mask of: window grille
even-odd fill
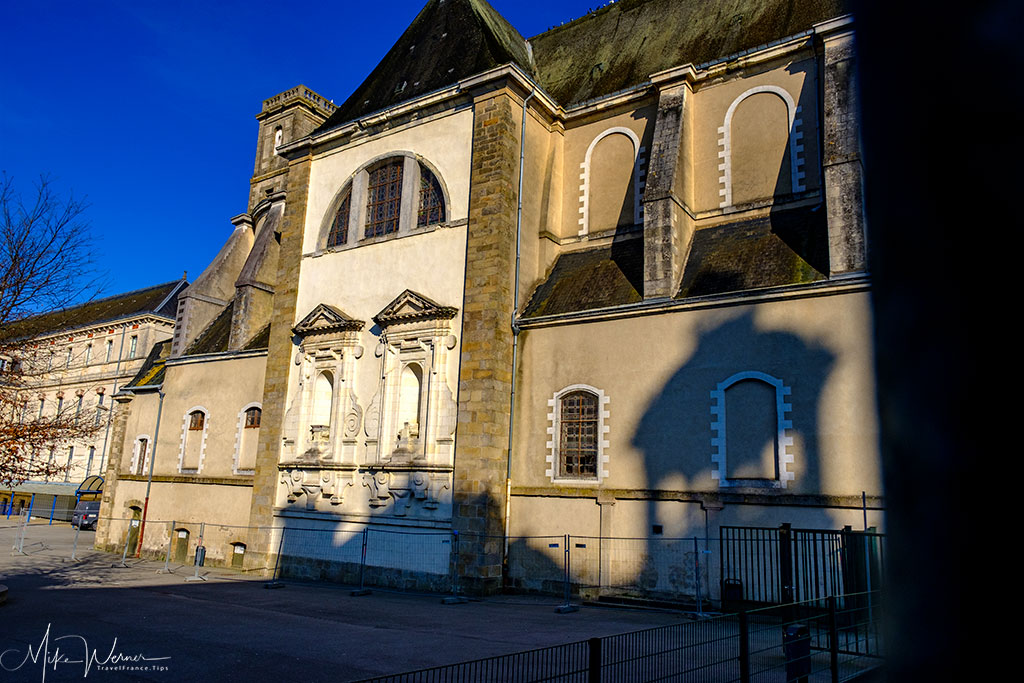
[[[444,200],[440,185],[436,177],[427,169],[421,165],[419,204],[419,208],[417,226],[422,227],[444,222]]]
[[[365,237],[374,237],[397,232],[399,227],[402,181],[403,160],[398,160],[381,166],[369,173],[367,215]]]
[[[346,244],[351,202],[351,188],[346,193],[335,215],[328,237],[327,246],[332,247]]]
[[[261,409],[257,408],[251,408],[245,411],[245,428],[259,428],[261,421]]]
[[[561,400],[560,429],[560,453],[561,476],[576,478],[596,478],[597,470],[599,409],[597,396],[589,392],[579,391],[565,395]]]
[[[205,414],[200,411],[196,411],[190,414],[189,429],[191,431],[203,430],[205,423]]]

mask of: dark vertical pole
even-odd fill
[[[784,605],[794,602],[793,578],[793,549],[791,523],[783,523],[779,530],[779,549],[780,565],[779,572],[780,576],[781,600]]]
[[[600,683],[601,679],[601,662],[602,658],[601,645],[601,639],[596,637],[588,639],[588,683]]]
[[[833,595],[828,598],[828,617],[829,639],[830,670],[832,683],[839,683],[838,655],[838,635],[836,609],[836,599]]]
[[[750,655],[749,648],[748,617],[746,611],[741,611],[738,613],[739,625],[739,659],[740,679],[741,683],[750,683]]]

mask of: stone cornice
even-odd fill
[[[762,491],[691,491],[599,488],[592,486],[569,487],[565,486],[546,487],[512,486],[511,495],[517,497],[600,498],[605,502],[616,500],[656,500],[733,505],[782,505],[800,507],[817,507],[855,509],[862,509],[863,503],[860,495],[845,495],[778,493],[770,493]],[[868,495],[867,500],[867,510],[885,510],[884,496]]]
[[[647,300],[632,304],[553,315],[528,318],[517,318],[517,325],[523,330],[553,326],[609,320],[708,308],[743,305],[803,298],[838,295],[870,290],[870,281],[867,273],[856,273],[848,276],[834,277],[828,280],[798,285],[792,285],[682,299],[665,298]]]

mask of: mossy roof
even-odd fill
[[[701,229],[694,234],[676,299],[806,283],[825,279],[828,268],[827,226],[824,208],[819,206],[780,212],[762,218]]]
[[[234,302],[232,301],[206,326],[186,349],[183,355],[196,355],[223,352],[228,350],[230,336]]]
[[[675,297],[679,299],[808,283],[825,279],[828,268],[827,224],[824,209],[819,206],[780,211],[764,217],[700,229],[694,235],[684,269],[681,285]],[[643,240],[634,238],[603,247],[565,252],[558,256],[549,275],[535,290],[523,313],[524,318],[570,313],[641,302],[643,287]]]
[[[21,320],[10,325],[0,333],[0,337],[6,338],[29,337],[106,323],[147,313],[171,319],[175,317],[177,309],[177,294],[187,283],[179,280],[100,299]]]
[[[572,251],[559,255],[548,277],[536,289],[524,311],[525,318],[602,308],[642,301],[643,275],[643,241],[635,237],[607,247]]]
[[[136,375],[125,387],[126,389],[158,386],[162,384],[165,374],[165,364],[171,348],[171,340],[165,340],[155,344],[146,358],[142,366]]]
[[[808,30],[817,23],[849,12],[849,0],[620,0],[527,40],[485,0],[430,0],[368,77],[316,132],[326,131],[344,123],[453,84],[458,81],[503,64],[514,63],[536,80],[559,104],[567,107],[643,83],[653,74],[682,64],[703,64]]]
[[[816,23],[847,13],[849,3],[844,0],[620,0],[576,20],[531,38],[535,74],[542,87],[562,105],[567,106],[615,92],[645,82],[651,74],[685,64],[700,65],[808,30]]]

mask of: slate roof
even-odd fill
[[[234,301],[232,301],[208,324],[185,350],[183,355],[194,355],[214,353],[227,351],[230,337]]]
[[[827,224],[824,210],[821,206],[780,211],[772,215],[696,230],[688,255],[677,299],[807,283],[826,279],[828,270]],[[562,314],[641,302],[643,286],[643,243],[641,239],[631,239],[611,246],[565,252],[559,255],[549,275],[536,289],[524,311],[523,318]]]
[[[28,337],[101,324],[144,314],[151,314],[171,319],[175,319],[177,308],[177,294],[188,284],[183,279],[100,299],[25,319],[12,324],[0,334],[3,338]]]
[[[128,389],[144,387],[154,387],[162,384],[165,373],[165,364],[171,348],[171,340],[165,340],[155,344],[146,358],[138,373],[124,388]]]
[[[317,131],[328,130],[351,120],[452,84],[460,80],[506,63],[517,63],[532,74],[526,40],[484,0],[430,0],[370,75]]]
[[[634,238],[606,247],[566,252],[559,255],[549,276],[535,291],[524,311],[524,318],[552,315],[638,302],[642,300],[643,278],[643,239]]]
[[[576,20],[531,38],[537,80],[556,101],[566,107],[645,82],[651,74],[685,64],[699,65],[809,30],[813,24],[850,12],[846,0],[621,0]]]
[[[370,75],[316,132],[327,131],[344,123],[453,84],[462,79],[511,62],[519,66],[561,105],[567,107],[646,82],[651,74],[684,64],[703,64],[809,30],[816,23],[849,13],[849,0],[621,0],[527,40],[484,0],[430,0]]]
[[[694,235],[676,299],[805,283],[826,279],[828,270],[827,224],[824,207],[813,209],[796,209],[749,221],[726,224],[698,230]]]

